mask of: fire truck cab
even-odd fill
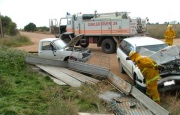
[[[82,13],[71,15],[67,13],[66,17],[61,18],[59,22],[59,25],[57,19],[50,19],[49,22],[50,28],[50,32],[56,36],[57,38],[61,38],[63,40],[68,43],[73,37],[79,34],[83,34],[83,38],[75,45],[79,45],[82,47],[88,47],[89,43],[96,43],[98,47],[101,47],[103,52],[106,53],[113,53],[116,51],[117,43],[118,43],[123,39],[127,37],[139,35],[145,35],[146,31],[146,23],[147,19],[135,18],[133,19],[129,17],[129,12],[122,12],[104,13],[100,13],[98,14],[95,10],[95,14],[80,14]]]

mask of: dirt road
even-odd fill
[[[101,48],[97,47],[96,44],[90,44],[88,48],[92,51],[92,57],[91,59],[88,63],[99,65],[109,68],[111,71],[112,72],[122,78],[129,81],[132,81],[129,76],[125,75],[127,74],[122,74],[119,72],[119,68],[116,56],[116,54],[106,54],[101,51]],[[43,34],[27,32],[20,32],[20,34],[27,36],[34,42],[34,44],[29,46],[18,47],[18,49],[19,49],[27,51],[38,51],[38,46],[39,40],[50,37],[54,37],[54,35]],[[174,42],[174,44],[180,44],[180,39],[175,39]]]
[[[116,54],[106,54],[101,51],[101,48],[99,48],[95,45],[97,44],[90,44],[88,48],[92,51],[92,57],[91,59],[88,63],[99,65],[109,68],[110,68],[111,71],[115,74],[126,80],[130,81],[131,79],[126,74],[122,74],[119,72],[119,68],[118,63],[116,58]],[[27,36],[35,43],[33,45],[27,46],[18,47],[18,49],[20,49],[26,51],[38,51],[38,46],[39,40],[50,37],[54,37],[54,35],[43,34],[27,32],[20,32],[20,34]]]

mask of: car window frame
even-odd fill
[[[120,44],[119,48],[128,56],[131,51],[134,51],[134,47],[128,42],[124,40],[120,43]]]

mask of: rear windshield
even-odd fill
[[[168,46],[167,44],[157,44],[159,45],[155,45],[141,46],[137,46],[136,48],[136,52],[139,52],[141,48],[142,47],[147,49],[151,51],[155,51],[156,52]]]

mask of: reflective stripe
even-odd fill
[[[160,101],[160,98],[153,98],[154,101]]]
[[[147,95],[150,96],[151,96],[150,93],[146,92]]]
[[[146,85],[153,81],[158,79],[160,76],[159,75],[155,76],[155,77],[151,79],[146,81]]]
[[[142,73],[146,71],[147,69],[148,68],[143,68]]]
[[[155,69],[158,65],[157,64],[153,64],[153,69]]]

